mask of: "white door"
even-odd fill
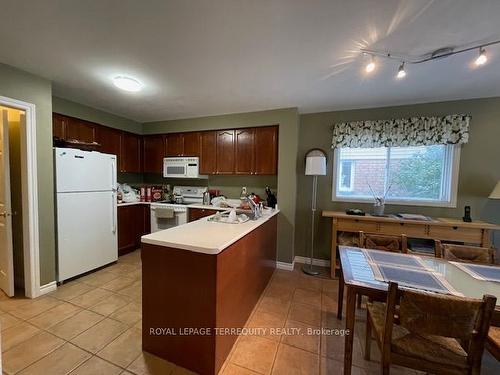
[[[3,110],[0,117],[0,288],[10,297],[14,296],[14,282],[13,259],[12,230],[11,208],[10,187],[9,147],[8,126],[8,115],[7,111]]]
[[[55,148],[54,153],[56,168],[56,192],[77,192],[100,191],[110,191],[116,188],[116,156],[97,152],[80,151],[76,149],[62,148]]]

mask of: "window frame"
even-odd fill
[[[446,159],[451,159],[451,161],[445,160],[443,179],[450,179],[450,186],[446,194],[447,200],[431,200],[409,199],[386,199],[386,204],[393,205],[420,206],[457,208],[457,199],[459,172],[461,145],[445,145],[449,148],[446,151]],[[373,198],[345,197],[337,196],[337,185],[338,173],[340,168],[339,164],[339,154],[340,148],[335,148],[332,166],[333,177],[332,178],[332,202],[364,203],[374,203]],[[445,183],[440,185],[444,187]],[[339,190],[340,192],[348,190]]]
[[[354,180],[355,176],[355,171],[353,167],[353,162],[351,161],[348,162],[351,164],[350,171],[349,183],[350,187],[348,188],[341,188],[339,185],[339,191],[344,192],[349,192],[353,191]],[[339,173],[341,176],[343,168],[343,163],[340,163],[339,166]]]

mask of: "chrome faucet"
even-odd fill
[[[250,206],[255,220],[261,217],[262,215],[262,209],[260,205],[256,203],[248,196],[244,196],[244,199],[251,204],[250,205]]]

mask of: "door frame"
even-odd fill
[[[25,115],[25,126],[20,128],[21,138],[21,165],[22,185],[23,207],[23,233],[24,273],[25,295],[30,298],[34,298],[42,294],[40,290],[39,242],[38,201],[38,197],[36,147],[36,108],[35,104],[30,103],[2,96],[0,96],[0,105],[24,111]]]

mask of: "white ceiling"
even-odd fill
[[[364,59],[359,52],[360,47],[384,49],[403,54],[422,54],[447,45],[453,46],[500,37],[500,0],[258,0],[148,0],[48,0],[14,1],[0,0],[2,19],[0,23],[0,61],[53,80],[53,94],[143,122],[286,107],[298,107],[300,113],[500,95],[500,45],[488,48],[489,63],[479,69],[473,69],[470,63],[478,53],[474,51],[446,59],[408,67],[406,80],[395,80],[398,61],[382,61],[374,75],[367,77],[363,72]],[[119,92],[111,83],[110,76],[127,73],[142,81],[146,88],[140,93]]]

